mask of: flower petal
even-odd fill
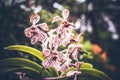
[[[52,39],[54,49],[57,50],[58,46],[59,48],[60,42],[60,38],[59,40],[58,36],[56,36],[52,38],[53,40]]]
[[[24,31],[25,36],[29,38],[32,37],[31,29],[30,28],[26,28]]]
[[[72,58],[77,61],[78,59],[78,54],[77,50],[74,50],[72,54]]]
[[[64,73],[68,70],[70,69],[70,65],[72,60],[69,58],[69,55],[66,55],[66,61],[62,64],[61,68],[61,72]]]
[[[73,26],[69,25],[69,27],[67,29],[69,33],[73,33],[72,32],[74,28]]]
[[[58,62],[55,62],[53,66],[57,71],[60,71],[61,70],[61,66],[59,65],[62,65]]]
[[[57,21],[61,20],[61,17],[57,16],[55,16],[51,22],[52,23],[56,22]]]
[[[64,64],[61,66],[61,70],[59,70],[63,73],[62,74],[66,72],[66,71],[70,69],[70,67],[68,65]]]
[[[57,61],[61,63],[65,62],[67,58],[66,57],[64,54],[59,52],[58,56]]]
[[[33,36],[31,39],[31,44],[35,44],[38,40],[38,37],[37,36]]]
[[[63,24],[60,24],[56,29],[57,34],[61,34],[65,31],[64,26]]]
[[[48,68],[52,66],[53,66],[54,61],[53,61],[51,57],[49,57],[45,59],[42,63],[42,65],[45,67],[43,68]]]
[[[49,31],[49,27],[48,27],[47,23],[43,23],[35,25],[46,31]]]
[[[75,62],[76,70],[77,71],[78,71],[80,67],[83,62]]]
[[[30,21],[32,24],[36,24],[40,19],[40,16],[36,13],[34,13],[30,15]]]
[[[65,9],[64,9],[62,13],[63,18],[66,19],[69,17],[69,10]]]
[[[47,37],[47,34],[41,31],[39,31],[38,37],[39,41],[43,42],[43,40],[44,42]]]
[[[46,58],[50,56],[50,50],[48,49],[43,49],[43,51],[42,52],[44,57]]]
[[[74,49],[75,44],[74,46],[74,44],[70,44],[68,47],[68,53],[72,53]]]

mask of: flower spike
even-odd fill
[[[31,39],[31,43],[34,44],[38,41],[39,41],[41,42],[42,52],[43,55],[45,59],[44,61],[43,59],[42,66],[46,69],[50,67],[53,67],[62,74],[67,74],[64,76],[69,77],[74,75],[74,80],[77,80],[77,74],[78,76],[81,72],[79,70],[81,64],[83,64],[79,61],[78,57],[81,50],[80,39],[81,35],[80,33],[77,37],[77,39],[74,39],[75,34],[73,33],[73,29],[75,29],[73,23],[72,23],[68,21],[69,13],[70,13],[69,10],[65,9],[62,12],[62,18],[58,16],[55,16],[51,22],[52,23],[59,21],[61,21],[61,23],[57,26],[58,27],[52,30],[49,30],[47,23],[43,23],[37,24],[40,19],[40,16],[38,14],[34,13],[30,15],[30,21],[32,24],[32,26],[26,29],[25,30],[24,32],[26,36],[27,37]],[[74,71],[69,71],[71,67],[71,66],[76,68],[76,70]],[[65,47],[66,49],[61,48],[61,47]],[[45,78],[48,79],[50,78]],[[48,30],[48,34],[47,32]],[[60,78],[59,76],[58,78]],[[62,49],[59,49],[60,48]]]

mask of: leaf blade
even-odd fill
[[[19,67],[17,66],[23,67],[24,66],[33,68],[37,70],[42,70],[44,68],[42,66],[35,62],[28,59],[22,58],[7,58],[9,59],[4,59],[0,61],[0,68],[5,67]]]
[[[8,73],[17,72],[21,72],[25,73],[31,77],[35,79],[40,79],[41,78],[40,73],[40,72],[35,70],[35,69],[28,67],[20,67],[12,68],[14,67],[10,67],[8,68],[1,68],[0,71],[0,76],[4,75]]]
[[[12,46],[5,47],[5,49],[10,50],[16,50],[26,52],[36,57],[42,61],[44,60],[44,58],[41,51],[38,50],[34,48],[28,46],[22,45],[10,45]]]
[[[82,63],[80,68],[93,68],[93,65],[89,63]]]
[[[18,70],[22,68],[20,67],[27,67],[32,69],[38,72],[39,72],[39,74],[43,77],[51,77],[51,74],[40,65],[37,63],[28,59],[20,58],[8,58],[10,59],[5,59],[0,61],[0,68],[2,69],[9,68],[7,69],[11,68],[12,68],[13,71],[15,67],[15,70],[17,67],[17,71]],[[10,69],[10,70],[11,70],[12,69]],[[21,70],[21,71],[22,71],[23,70]],[[7,72],[6,71],[6,73],[7,73]],[[2,74],[2,73],[1,72],[1,74]],[[44,76],[44,74],[45,74],[45,75]]]
[[[88,68],[80,68],[80,71],[83,73],[80,73],[84,75],[88,74],[102,79],[103,80],[113,80],[103,72],[96,69]]]

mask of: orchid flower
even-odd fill
[[[59,21],[64,21],[62,22],[67,21],[67,19],[69,16],[69,10],[65,9],[64,9],[62,13],[62,17],[64,18],[58,17],[60,16],[55,16],[52,21],[52,23]]]
[[[51,66],[54,67],[57,70],[60,71],[61,73],[63,73],[70,69],[70,66],[72,63],[71,63],[72,60],[71,60],[69,55],[72,54],[72,58],[78,62],[78,54],[79,54],[79,50],[78,49],[80,49],[81,46],[78,45],[78,44],[70,44],[72,38],[73,40],[74,34],[72,33],[72,31],[75,28],[72,26],[74,24],[69,22],[69,21],[67,21],[69,15],[69,11],[67,9],[63,10],[62,14],[63,18],[60,17],[59,16],[57,16],[53,18],[52,23],[56,22],[56,21],[59,21],[59,20],[63,22],[56,29],[52,30],[50,32],[47,33],[49,34],[49,37],[44,41],[44,43],[41,44],[44,45],[44,47],[42,46],[43,48],[42,49],[43,49],[43,55],[44,55],[45,59],[42,63],[45,68],[47,68]],[[62,51],[61,52],[57,51],[57,50],[59,46],[63,45],[62,46],[65,46],[66,47],[68,45],[68,49],[67,48],[65,52],[66,52],[66,54],[63,54]],[[77,38],[76,43],[78,41],[79,37]],[[53,34],[55,31],[57,34]],[[44,49],[44,48],[49,48],[49,49]],[[50,49],[52,52],[50,53]],[[69,25],[69,24],[72,24],[72,25]],[[68,45],[69,43],[70,45]],[[69,54],[69,53],[71,53]],[[51,64],[50,64],[51,63]]]
[[[59,21],[61,21],[61,24],[57,27],[56,32],[59,34],[66,32],[64,31],[73,32],[71,31],[75,28],[73,28],[73,23],[70,23],[68,20],[69,14],[69,10],[65,9],[64,9],[62,13],[62,17],[64,18],[58,17],[60,16],[55,16],[52,21],[52,23]],[[65,29],[66,29],[66,30],[65,31]]]
[[[46,68],[50,67],[51,66],[58,70],[59,72],[61,70],[61,66],[60,65],[64,63],[66,60],[67,59],[69,58],[65,58],[67,57],[63,54],[58,52],[59,51],[54,51],[50,54],[48,53],[51,53],[48,51],[45,53],[46,52],[42,53],[45,54],[48,56],[48,54],[49,54],[49,57],[46,57],[46,58],[42,63],[42,65]]]
[[[38,27],[39,27],[43,30],[45,31],[49,31],[49,29],[46,23],[37,24],[37,26],[36,23],[38,23],[39,19],[40,21],[40,16],[38,14],[34,13],[30,15],[30,21],[32,24],[32,26],[28,28],[27,27],[24,31],[26,37],[31,38],[31,43],[34,44],[38,41],[44,42],[47,37],[47,34],[39,29]]]

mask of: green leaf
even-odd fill
[[[89,63],[82,63],[80,68],[93,68],[93,65]]]
[[[90,41],[86,41],[82,43],[82,47],[83,51],[91,51],[93,49],[92,45]]]
[[[88,68],[80,68],[80,71],[83,72],[79,75],[85,75],[89,74],[89,75],[97,77],[101,79],[102,80],[113,80],[103,72],[96,69]]]
[[[52,77],[52,74],[50,73],[45,69],[41,72],[41,76],[44,78],[48,77]]]
[[[9,67],[16,67],[20,66],[21,67],[30,67],[35,69],[39,71],[42,71],[43,67],[37,63],[28,59],[20,58],[7,58],[9,59],[4,59],[0,61],[0,68]]]
[[[1,69],[4,69],[4,68],[7,69],[8,68],[8,70],[11,70],[12,68],[15,68],[16,69],[16,68],[18,69],[22,67],[28,67],[34,69],[36,71],[40,73],[39,75],[41,75],[42,77],[51,77],[51,74],[40,65],[37,63],[27,59],[24,59],[24,58],[9,58],[9,59],[5,59],[0,61],[0,67]],[[9,68],[11,68],[9,69]],[[21,70],[21,71],[23,71]],[[7,71],[8,72],[8,71]],[[2,74],[2,73],[1,74]]]
[[[100,80],[111,80],[112,79],[103,72],[93,68],[93,65],[89,63],[84,63],[81,65],[80,70],[81,71],[81,74],[79,75],[80,76],[80,78],[82,78],[83,80],[86,80],[87,78],[89,78],[89,77],[94,77],[95,80],[97,78],[97,80],[100,79]],[[69,71],[75,71],[76,70],[75,67],[71,67],[71,69],[69,70],[65,74],[63,74],[61,76],[65,76],[65,74],[67,74]],[[85,76],[85,75],[91,75],[88,77],[83,78],[83,76]],[[86,79],[85,78],[86,78]],[[69,80],[69,79],[68,79]],[[81,79],[80,79],[81,80]],[[88,79],[89,80],[89,79]]]
[[[52,76],[52,77],[56,77],[60,75],[59,74],[57,70],[56,71],[54,67],[51,67],[47,69],[49,70],[49,71]]]
[[[92,77],[86,77],[82,78],[84,77],[81,78],[81,76],[77,79],[80,80],[100,80],[98,78]]]
[[[41,52],[41,51],[38,50],[34,48],[28,46],[22,45],[10,45],[12,46],[5,47],[5,49],[10,50],[16,50],[26,52],[36,57],[42,61],[44,60],[44,58]]]
[[[15,67],[11,67],[7,68],[1,68],[0,71],[0,76],[1,76],[8,73],[17,72],[21,72],[25,73],[29,76],[35,79],[40,79],[41,77],[40,72],[35,70],[35,69],[28,67],[19,67],[13,68]]]

